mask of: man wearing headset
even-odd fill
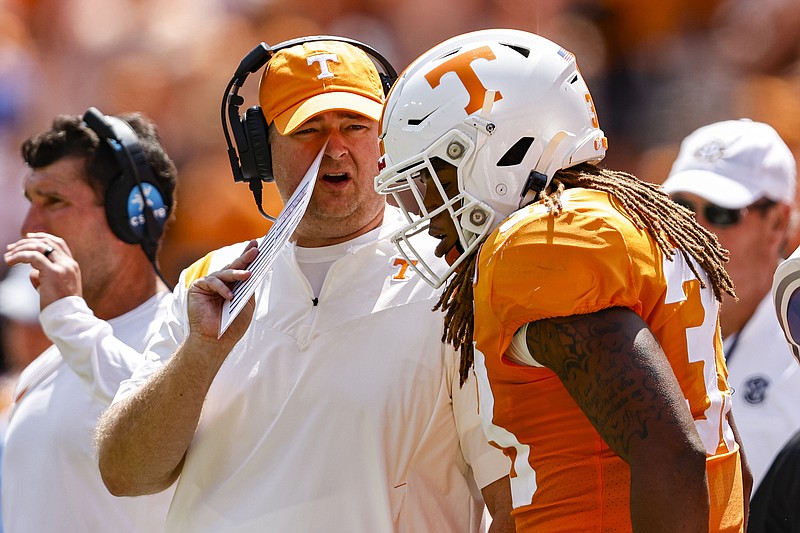
[[[163,227],[171,215],[177,170],[159,142],[155,126],[139,113],[105,117],[92,107],[84,116],[57,116],[50,129],[32,136],[22,144],[22,156],[30,171],[24,179],[24,191],[30,205],[21,229],[22,238],[8,246],[3,259],[10,265],[31,264],[30,280],[39,291],[41,325],[53,344],[23,370],[18,382],[5,441],[2,478],[3,522],[4,532],[121,532],[162,531],[170,493],[138,498],[118,499],[109,494],[100,478],[93,447],[93,432],[98,416],[108,407],[121,381],[131,375],[148,341],[163,320],[172,298],[140,244],[154,257]],[[144,199],[155,212],[136,211]]]
[[[325,147],[312,198],[297,229],[255,291],[255,297],[221,337],[217,338],[223,302],[231,297],[231,283],[248,278],[246,269],[256,256],[253,242],[214,251],[182,273],[172,314],[148,352],[148,362],[120,391],[98,427],[99,464],[107,487],[116,495],[136,495],[162,491],[178,480],[167,523],[167,531],[445,531],[481,531],[484,500],[494,518],[492,530],[511,529],[507,458],[487,443],[479,424],[475,379],[459,380],[459,355],[440,341],[441,316],[429,313],[437,296],[397,253],[387,237],[403,218],[375,192],[372,185],[380,155],[377,136],[384,92],[376,67],[363,48],[335,40],[314,40],[279,49],[269,60],[260,85],[260,102],[269,131],[272,173],[284,201],[288,200],[319,152]],[[432,256],[432,240],[422,235],[417,244]]]

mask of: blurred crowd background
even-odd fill
[[[213,248],[264,234],[268,226],[258,213],[247,185],[233,183],[220,122],[220,107],[224,89],[242,57],[261,41],[272,44],[304,35],[331,34],[356,38],[380,50],[401,71],[415,56],[448,37],[480,28],[505,27],[535,32],[551,39],[573,52],[593,94],[600,122],[611,144],[605,164],[655,182],[663,182],[683,137],[699,126],[719,120],[746,117],[772,124],[799,157],[800,147],[800,1],[791,0],[474,0],[0,0],[0,245],[16,240],[27,205],[20,191],[24,170],[18,150],[24,138],[47,127],[58,113],[81,114],[91,105],[108,114],[139,110],[157,122],[163,143],[180,170],[177,219],[170,229],[160,260],[165,275],[174,284],[181,269]],[[246,106],[257,105],[258,75],[251,75],[242,91]],[[279,199],[269,186],[265,207],[275,215],[280,211]],[[0,279],[7,275],[6,264],[0,264]]]

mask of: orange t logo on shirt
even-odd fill
[[[406,273],[409,266],[409,262],[403,258],[395,257],[393,263],[393,267],[399,267],[397,273],[391,278],[394,280],[406,280]],[[416,260],[412,261],[414,265],[418,264]]]

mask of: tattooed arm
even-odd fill
[[[709,531],[709,497],[706,475],[706,454],[677,380],[661,347],[644,321],[630,309],[612,308],[590,314],[542,320],[528,324],[527,345],[539,363],[554,371],[583,412],[611,449],[631,466],[631,519],[634,531]]]

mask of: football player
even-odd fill
[[[599,125],[592,98],[570,51],[539,36],[514,30],[485,30],[454,37],[423,54],[401,75],[387,99],[381,126],[383,156],[375,190],[392,196],[407,214],[408,225],[393,236],[394,243],[419,273],[435,286],[450,280],[437,306],[447,311],[445,337],[465,352],[462,376],[470,372],[472,341],[483,423],[487,437],[512,459],[512,493],[518,530],[653,531],[743,531],[748,480],[730,415],[731,403],[718,326],[719,299],[734,290],[723,265],[728,257],[715,238],[656,186],[598,165],[608,145]],[[440,275],[412,246],[411,236],[424,231],[441,240],[435,254],[449,258],[450,270]]]

